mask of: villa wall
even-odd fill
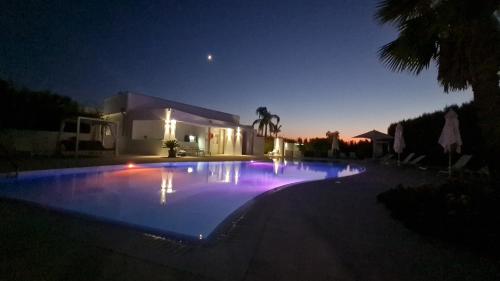
[[[302,155],[300,151],[298,146],[294,143],[290,142],[284,142],[284,138],[279,137],[274,139],[274,148],[272,152],[274,156],[275,155],[283,156],[289,158],[294,158],[301,157]]]
[[[206,144],[208,133],[208,127],[205,127],[197,126],[181,122],[178,122],[176,126],[176,139],[180,141],[185,141],[185,135],[189,136],[190,135],[194,136],[198,138],[198,148],[202,150],[206,150],[207,144]]]
[[[264,154],[264,137],[259,137],[255,135],[254,137],[253,144],[253,155],[258,156],[263,156]]]
[[[132,140],[142,140],[146,139],[155,140],[163,140],[164,134],[164,120],[132,120]]]
[[[133,124],[131,132],[133,138],[124,137],[120,138],[119,145],[121,153],[145,155],[166,155],[166,149],[162,147],[163,145],[164,124],[163,120],[133,120]],[[201,127],[179,122],[176,126],[176,139],[180,141],[184,141],[184,136],[189,135],[198,136],[198,148],[204,150],[206,146],[205,142],[208,132],[208,128]]]
[[[162,140],[149,139],[137,140],[129,139],[124,141],[126,142],[124,151],[126,154],[149,155],[166,155],[166,148],[162,148],[163,144]]]
[[[211,134],[212,136],[210,140],[210,154],[212,155],[216,155],[222,153],[223,149],[223,129],[217,128],[212,128],[211,130]]]
[[[186,135],[192,135],[196,137],[205,137],[208,133],[208,127],[204,127],[187,124],[182,122],[178,122],[176,128],[176,138],[183,140],[184,139]]]
[[[284,156],[288,158],[297,158],[302,157],[302,154],[299,149],[299,146],[294,143],[285,142],[283,146],[284,148]]]

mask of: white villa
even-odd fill
[[[180,149],[185,151],[189,155],[263,155],[264,139],[257,136],[256,132],[251,126],[241,125],[239,116],[196,106],[141,94],[126,92],[122,92],[104,100],[104,119],[117,123],[116,132],[112,132],[116,137],[118,153],[149,155],[166,155],[166,149],[161,147],[166,140],[176,139],[180,144]]]

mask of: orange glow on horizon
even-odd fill
[[[348,142],[358,143],[359,142],[368,140],[370,139],[360,138],[344,137],[340,136],[339,138],[341,141]],[[326,138],[326,136],[314,136],[310,137],[301,137],[303,140],[306,139],[310,140],[316,138]],[[297,140],[298,140],[298,137],[284,137],[287,138]]]
[[[353,138],[349,137],[343,138],[341,137],[340,139],[345,142],[350,142],[357,143],[363,141],[368,140],[370,139],[358,138]]]

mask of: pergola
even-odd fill
[[[118,127],[115,122],[103,119],[81,116],[76,117],[76,132],[75,149],[74,153],[76,158],[78,157],[79,151],[79,147],[81,126],[82,122],[84,123],[88,123],[91,127],[96,126],[100,126],[104,125],[108,126],[113,129],[112,134],[114,141],[114,152],[115,156],[118,155],[118,148],[117,137]],[[68,121],[75,121],[75,119],[66,119],[61,122],[61,124],[58,139],[58,144],[61,140],[61,137],[64,130],[65,126]],[[101,135],[100,143],[104,142],[103,141],[103,136]]]
[[[354,137],[352,138],[363,138],[370,139],[372,143],[373,147],[373,156],[374,158],[380,156],[382,156],[383,152],[383,148],[384,144],[389,146],[391,141],[393,140],[393,137],[376,130],[371,130],[373,131],[370,131]]]

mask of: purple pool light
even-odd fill
[[[208,237],[219,224],[232,213],[247,202],[258,195],[275,188],[293,183],[352,175],[362,172],[361,168],[340,164],[303,162],[180,162],[136,165],[129,168],[128,165],[44,171],[21,173],[19,179],[0,180],[0,196],[27,201],[60,210],[74,212],[110,221],[134,226],[153,232],[193,238]]]

